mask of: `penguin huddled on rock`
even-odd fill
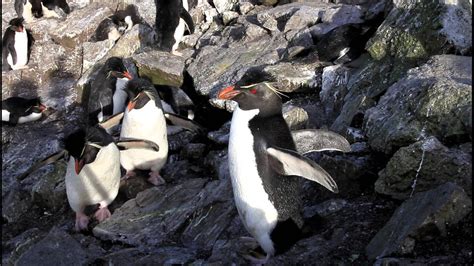
[[[156,12],[155,28],[156,30],[156,40],[158,48],[164,51],[168,51],[178,55],[180,54],[176,51],[187,27],[188,31],[192,34],[194,31],[194,24],[192,18],[188,12],[188,4],[187,0],[155,0]]]
[[[2,101],[2,121],[7,123],[11,125],[14,125],[28,122],[35,121],[41,118],[43,113],[47,108],[43,103],[42,105],[40,98],[27,99],[20,97],[11,97]]]
[[[102,122],[108,117],[124,111],[127,100],[127,94],[125,91],[126,84],[133,78],[125,66],[122,58],[116,57],[112,57],[107,59],[105,63],[99,71],[95,79],[89,84],[88,83],[89,95],[87,101],[87,111],[89,115],[89,124],[93,125],[98,122]]]
[[[3,36],[2,43],[2,70],[8,70],[12,69],[14,70],[26,68],[26,66],[29,60],[31,46],[32,46],[34,41],[32,36],[26,29],[24,25],[24,18],[15,18],[10,21],[9,24],[10,25],[6,30]]]
[[[117,41],[125,32],[130,30],[134,25],[144,23],[142,18],[140,16],[137,7],[134,5],[129,5],[123,10],[119,10],[115,12],[112,16],[108,17],[100,22],[94,34],[91,38],[92,42],[102,41],[108,39],[115,41]]]
[[[233,112],[231,125],[228,152],[229,167],[232,183],[235,203],[242,221],[248,231],[256,240],[267,255],[265,259],[248,258],[255,262],[264,263],[273,255],[282,253],[303,237],[304,222],[300,213],[302,206],[299,181],[300,177],[315,181],[334,193],[338,192],[337,184],[326,171],[314,162],[304,157],[298,153],[289,128],[282,115],[282,101],[277,90],[270,83],[264,82],[244,86],[239,83],[221,90],[218,95],[218,99],[233,100],[239,104]],[[350,148],[348,142],[341,136],[344,141],[342,145],[345,150]],[[320,147],[320,149],[331,149],[340,150],[338,144],[333,147]]]
[[[16,12],[18,16],[24,18],[26,22],[30,22],[35,18],[39,18],[44,17],[48,18],[53,17],[60,18],[59,9],[66,14],[70,14],[70,8],[66,0],[15,0],[14,6]]]

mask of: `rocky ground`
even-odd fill
[[[279,82],[277,87],[288,95],[284,100],[284,117],[293,130],[305,128],[327,128],[346,136],[353,150],[345,154],[334,152],[312,153],[308,155],[331,174],[339,186],[340,194],[332,194],[316,184],[303,181],[304,217],[311,221],[313,232],[287,252],[269,260],[268,265],[353,264],[397,265],[416,264],[472,264],[472,1],[344,0],[327,1],[229,0],[190,1],[192,17],[196,24],[196,32],[185,37],[181,45],[181,57],[153,50],[154,2],[150,0],[134,1],[146,23],[135,26],[117,41],[88,42],[97,24],[125,4],[114,1],[78,1],[70,1],[71,14],[59,19],[39,19],[27,25],[35,40],[28,69],[2,72],[2,98],[13,96],[41,96],[52,110],[40,121],[2,129],[2,265],[74,265],[249,264],[242,256],[243,242],[240,237],[248,235],[239,219],[234,205],[227,164],[227,145],[232,105],[215,98],[219,89],[237,82],[250,69],[259,68]],[[68,205],[64,185],[65,161],[60,161],[40,169],[21,181],[15,178],[35,162],[62,148],[61,138],[82,125],[84,115],[81,104],[87,96],[87,86],[100,66],[111,56],[125,57],[131,74],[149,77],[156,84],[180,87],[175,93],[194,102],[195,119],[209,131],[204,135],[178,130],[169,135],[171,156],[162,173],[167,184],[155,188],[142,178],[133,178],[122,184],[119,195],[111,207],[112,217],[100,224],[92,223],[88,233],[73,232],[74,214]],[[4,3],[2,13],[2,33],[15,14],[11,3]],[[340,47],[351,46],[350,55],[339,59]]]

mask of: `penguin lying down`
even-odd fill
[[[235,203],[240,217],[245,227],[266,253],[266,258],[245,257],[256,263],[266,263],[271,256],[285,252],[303,236],[304,221],[301,215],[302,203],[298,178],[302,177],[318,183],[334,193],[338,193],[337,185],[330,175],[321,167],[313,161],[301,155],[297,151],[291,132],[282,115],[282,102],[278,92],[270,83],[262,82],[256,84],[245,86],[239,84],[222,89],[218,95],[218,99],[235,101],[239,104],[233,112],[230,131],[228,154],[229,167]],[[323,130],[305,130],[298,132],[299,136],[318,138],[317,142],[309,141],[315,144],[301,147],[305,152],[327,150],[333,150],[345,152],[350,151],[350,146],[345,138],[335,133]]]
[[[10,125],[15,125],[29,122],[39,120],[47,109],[45,105],[41,103],[41,98],[26,99],[21,97],[11,97],[2,101],[2,121]]]
[[[84,130],[80,129],[67,136],[64,140],[65,149],[50,156],[36,163],[32,166],[23,174],[17,177],[18,180],[23,180],[31,173],[45,165],[52,163],[64,157],[68,160],[65,178],[67,198],[70,206],[76,214],[75,227],[76,231],[86,230],[89,222],[89,218],[84,212],[85,208],[90,205],[98,205],[98,209],[95,213],[94,217],[100,222],[108,218],[111,214],[107,207],[115,198],[118,193],[121,175],[120,168],[120,150],[139,150],[144,151],[148,150],[155,151],[159,151],[159,147],[154,143],[146,140],[134,139],[125,139],[115,142],[113,138],[101,127],[97,125]]]

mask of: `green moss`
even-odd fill
[[[183,80],[182,76],[172,76],[166,73],[161,72],[163,71],[149,69],[143,66],[138,68],[139,76],[142,77],[146,77],[150,78],[153,84],[158,85],[165,85],[179,87],[183,84]]]

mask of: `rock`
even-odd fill
[[[129,248],[114,252],[103,257],[101,259],[105,264],[116,265],[130,265],[134,264],[145,265],[151,265],[155,264],[164,265],[174,265],[178,264],[181,265],[188,264],[193,261],[196,256],[195,251],[190,249],[178,247],[165,247],[167,246],[152,250],[150,253],[144,253],[141,249],[135,248]]]
[[[212,0],[214,5],[218,12],[222,14],[224,12],[233,10],[237,0]]]
[[[2,206],[5,206],[2,210],[2,219],[8,223],[16,223],[26,215],[31,208],[33,204],[31,197],[27,191],[22,190],[16,186],[10,186],[8,191],[4,190],[2,186]]]
[[[276,5],[274,4],[278,3],[278,0],[260,0],[260,1],[262,5],[271,6]]]
[[[136,53],[143,51],[147,47],[154,43],[153,39],[155,34],[153,28],[142,24],[133,25],[132,29],[124,33],[109,52],[106,58],[114,56],[121,57],[129,57]]]
[[[371,147],[375,150],[390,154],[399,147],[408,145],[414,142],[423,135],[433,135],[443,141],[454,141],[472,138],[472,131],[469,127],[472,119],[469,112],[472,101],[472,64],[471,57],[448,55],[435,56],[423,66],[410,70],[406,77],[391,86],[375,107],[368,110],[364,118],[365,130]]]
[[[231,121],[227,121],[219,130],[215,131],[212,131],[208,133],[207,137],[211,140],[218,144],[222,145],[226,145],[227,144],[229,140],[229,136]]]
[[[199,207],[196,196],[201,190],[205,183],[205,179],[198,179],[194,178],[180,184],[172,186],[167,185],[148,189],[138,194],[136,198],[128,201],[115,211],[111,217],[93,228],[93,234],[100,239],[107,240],[116,241],[134,246],[141,245],[145,245],[148,247],[155,247],[160,245],[171,236],[185,224],[187,217],[190,217]]]
[[[239,10],[242,15],[244,15],[250,12],[254,7],[254,5],[252,3],[248,2],[241,2],[239,5]]]
[[[472,195],[472,157],[470,153],[467,153],[455,148],[448,148],[442,144],[434,137],[430,137],[419,141],[409,146],[401,148],[396,152],[387,164],[386,168],[379,172],[379,178],[375,184],[375,190],[379,193],[389,195],[398,199],[405,199],[411,196],[415,192],[428,190],[448,181],[453,182],[460,186],[470,195]]]
[[[54,168],[53,172],[47,174],[41,177],[38,182],[34,185],[31,192],[33,201],[39,206],[44,208],[50,212],[54,212],[64,208],[64,204],[67,200],[64,178],[66,171],[66,164],[63,162],[59,162],[54,164]]]
[[[334,66],[323,67],[322,80],[322,86],[319,95],[321,102],[324,106],[326,115],[334,119],[336,118],[340,111],[344,102],[343,101],[347,93],[347,85],[349,78],[350,74],[350,70],[348,68],[341,65],[334,65]]]
[[[291,130],[301,129],[306,127],[308,119],[308,115],[306,111],[302,108],[296,106],[284,104],[282,112],[283,112],[283,117]]]
[[[277,64],[264,67],[264,72],[270,74],[275,80],[274,86],[279,90],[286,93],[306,91],[317,87],[320,76],[316,68],[318,67],[317,64],[307,64],[295,62],[282,62]]]
[[[106,55],[108,51],[112,48],[115,43],[113,40],[103,40],[105,41],[95,42],[85,42],[82,44],[83,54],[83,72],[87,71],[87,70],[93,66],[102,58]]]
[[[15,265],[81,265],[91,263],[95,258],[90,256],[81,246],[81,245],[68,234],[60,229],[53,227],[46,237],[32,246],[21,255],[17,261],[15,261]]]
[[[206,146],[208,145],[201,143],[190,143],[184,147],[182,151],[183,156],[186,158],[192,159],[196,160],[202,158],[202,157],[206,151]]]
[[[303,215],[301,215],[305,218],[309,218],[312,217],[317,214],[324,217],[329,215],[330,214],[337,212],[344,208],[348,207],[349,203],[346,200],[342,199],[330,199],[328,200],[313,206],[305,207],[303,211]]]
[[[237,12],[233,11],[225,11],[224,13],[223,11],[222,17],[224,25],[228,25],[231,22],[239,17],[239,14]]]
[[[102,6],[97,3],[92,3],[83,8],[70,13],[68,16],[66,21],[62,23],[56,28],[51,31],[51,36],[54,41],[67,48],[73,48],[90,39],[95,31],[97,26],[103,18],[110,16],[113,12],[110,8]]]
[[[388,222],[377,234],[370,242],[366,248],[366,253],[369,259],[381,258],[395,254],[410,254],[416,242],[430,239],[439,234],[446,236],[446,226],[455,224],[471,211],[472,207],[472,201],[460,187],[452,183],[447,182],[429,191],[415,194],[414,197],[409,199],[400,206]]]
[[[45,233],[37,228],[32,228],[25,231],[19,235],[8,241],[5,247],[4,251],[8,250],[10,254],[7,259],[8,261],[8,265],[13,265],[15,261],[19,260],[19,256],[44,237]],[[3,261],[3,256],[2,259]]]
[[[140,77],[148,76],[155,85],[166,85],[179,87],[182,85],[183,81],[184,61],[181,57],[173,55],[169,53],[155,50],[150,51],[137,54],[132,57],[138,69]]]

